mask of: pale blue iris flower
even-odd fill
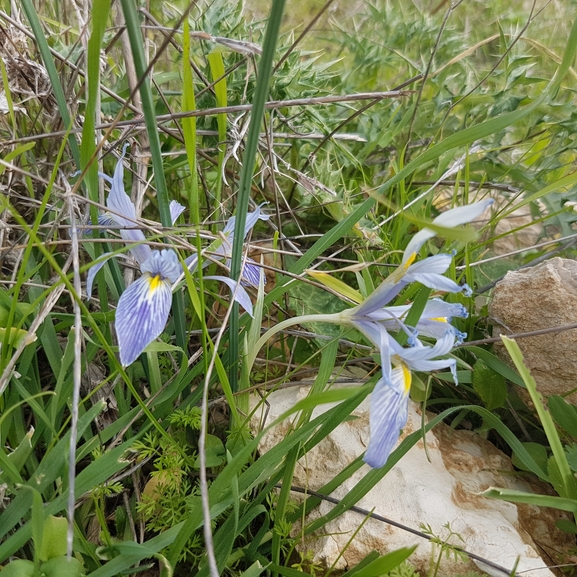
[[[456,384],[455,359],[434,359],[449,353],[455,345],[462,342],[466,335],[448,323],[454,317],[466,317],[466,310],[462,305],[446,303],[438,299],[429,300],[414,328],[407,326],[404,321],[411,306],[386,307],[409,283],[418,282],[433,290],[452,293],[462,292],[469,296],[472,290],[466,285],[462,286],[444,276],[452,261],[453,255],[439,254],[414,263],[417,254],[425,242],[436,234],[432,229],[424,228],[412,238],[405,251],[401,265],[362,303],[335,315],[339,323],[354,327],[368,338],[378,349],[381,357],[382,377],[376,385],[371,402],[371,438],[364,460],[373,467],[380,467],[384,465],[399,436],[400,431],[406,422],[408,397],[411,379],[411,370],[427,371],[450,367]],[[475,219],[483,213],[493,201],[488,199],[478,203],[449,210],[433,220],[433,224],[448,227],[464,224]],[[388,331],[403,331],[408,337],[408,347],[401,347]],[[436,339],[434,346],[426,346],[418,339],[420,335]]]
[[[231,258],[232,254],[232,245],[236,223],[236,216],[232,215],[219,235],[221,235],[220,243],[212,251],[209,246],[210,259],[204,260],[203,267],[208,266],[213,260],[225,260],[225,266],[230,269]],[[266,285],[266,279],[262,270],[253,259],[246,257],[243,260],[241,272],[241,284],[251,286],[258,288],[261,278]],[[259,220],[264,221],[269,220],[270,215],[263,213],[262,208],[263,205],[259,205],[255,211],[247,213],[243,237],[245,241],[250,232]],[[196,268],[198,261],[198,255],[195,254],[185,260],[186,265],[192,270]]]
[[[412,377],[411,371],[429,371],[450,368],[454,379],[457,384],[455,359],[435,359],[449,353],[455,344],[455,338],[453,332],[448,330],[443,337],[436,342],[434,346],[426,346],[418,341],[412,348],[402,348],[396,343],[397,354],[391,355],[391,361],[394,366],[390,372],[390,380],[386,381],[384,377],[377,382],[371,396],[370,407],[370,442],[364,457],[364,461],[371,466],[376,468],[381,467],[385,464],[399,437],[401,429],[405,426],[408,415],[408,400]]]
[[[121,238],[130,243],[129,252],[139,264],[142,276],[130,285],[122,294],[117,305],[115,326],[118,339],[120,361],[123,366],[127,366],[134,362],[151,342],[155,340],[164,330],[171,309],[173,285],[183,273],[183,269],[175,251],[171,249],[153,250],[146,242],[146,238],[141,230],[137,228],[135,207],[124,189],[122,156],[116,166],[113,178],[101,174],[111,185],[106,204],[109,211],[98,219],[100,224],[117,227]],[[240,284],[229,278],[220,276],[208,276],[204,279],[217,280],[226,284],[231,290],[236,301],[252,316],[252,304],[246,291]],[[120,255],[108,253],[101,256],[88,272],[87,283],[87,292],[90,297],[95,276],[109,258]],[[169,208],[173,225],[185,208],[175,201],[171,201]],[[260,207],[256,213],[247,214],[247,222],[254,224],[259,218],[265,220],[268,216],[260,214]],[[191,270],[195,268],[198,261],[196,254],[185,261],[186,266]]]

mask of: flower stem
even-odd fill
[[[247,356],[248,362],[248,373],[250,374],[258,353],[268,340],[278,333],[289,327],[300,324],[315,322],[322,322],[336,324],[342,324],[344,321],[340,313],[334,313],[332,314],[318,314],[304,315],[288,319],[276,325],[264,333]]]

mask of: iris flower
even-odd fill
[[[236,223],[236,216],[233,215],[227,222],[220,234],[222,238],[212,244],[217,245],[212,249],[208,248],[211,258],[210,260],[205,260],[203,266],[208,266],[212,260],[225,260],[225,266],[230,269],[230,265],[232,253],[232,244]],[[241,284],[258,288],[260,283],[261,277],[266,284],[266,280],[262,270],[252,258],[244,257],[241,273]],[[259,205],[255,211],[247,213],[244,232],[244,241],[259,220],[265,221],[269,220],[270,216],[262,212],[262,205]],[[184,261],[191,270],[196,267],[199,257],[195,254]]]
[[[432,359],[448,354],[454,346],[455,338],[452,330],[447,330],[443,337],[436,342],[434,346],[425,346],[419,341],[411,348],[401,348],[396,342],[397,354],[392,355],[390,360],[394,366],[390,372],[389,381],[383,377],[377,382],[371,396],[370,407],[370,442],[364,457],[364,462],[375,468],[382,467],[386,462],[399,437],[401,429],[405,426],[408,415],[408,401],[412,378],[412,370],[428,372],[429,371],[450,368],[456,383],[456,359]]]
[[[400,431],[406,423],[412,370],[423,371],[451,368],[456,383],[455,359],[432,360],[438,357],[448,354],[455,344],[462,342],[466,335],[460,332],[448,322],[454,317],[465,317],[467,313],[464,307],[434,299],[427,304],[415,326],[410,328],[403,321],[411,306],[386,307],[409,283],[418,282],[434,290],[452,293],[462,292],[469,296],[472,290],[466,285],[459,285],[444,275],[452,262],[453,254],[440,254],[415,262],[416,256],[425,242],[436,234],[432,229],[424,228],[411,239],[405,251],[401,265],[362,303],[336,315],[340,324],[352,326],[366,336],[378,349],[381,357],[382,377],[375,387],[371,401],[370,418],[371,433],[369,445],[364,460],[373,467],[380,467],[384,465],[399,436]],[[488,199],[478,203],[449,210],[433,220],[433,224],[448,227],[467,223],[481,215],[494,200]],[[409,347],[401,347],[388,331],[399,331],[407,333]],[[435,346],[425,346],[418,338],[419,334],[437,339]]]
[[[123,165],[121,156],[116,166],[113,178],[102,175],[111,185],[106,204],[109,212],[99,218],[99,223],[119,227],[120,236],[130,244],[129,252],[139,265],[142,275],[125,290],[118,301],[115,324],[121,364],[127,366],[134,362],[149,344],[161,334],[166,324],[171,307],[173,286],[184,271],[176,253],[172,249],[154,250],[147,244],[143,231],[136,227],[136,208],[124,190],[123,177]],[[206,279],[217,280],[226,284],[232,291],[235,299],[252,317],[252,304],[246,290],[232,279],[221,276],[207,276]],[[95,276],[109,258],[117,255],[106,253],[89,269],[87,281],[87,292],[90,297]],[[173,200],[169,207],[173,224],[185,208]],[[261,214],[260,209],[246,216],[251,227],[260,219],[265,220],[268,216]],[[195,268],[198,261],[197,254],[185,260],[186,266],[191,270]],[[231,224],[226,224],[229,230],[234,231],[234,216]],[[245,232],[245,236],[250,231],[249,227]]]

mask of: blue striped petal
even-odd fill
[[[169,205],[169,207],[171,218],[171,222],[173,226],[174,224],[180,215],[184,212],[185,208],[184,206],[179,203],[176,200],[172,200]]]
[[[250,258],[245,258],[243,266],[241,273],[241,282],[250,286],[257,288],[259,287],[261,279],[262,278],[264,284],[266,285],[266,277],[263,270],[258,265],[254,260]]]
[[[151,251],[150,257],[141,265],[141,271],[148,274],[153,277],[159,276],[162,281],[167,279],[172,283],[176,282],[182,271],[181,265],[175,252],[170,249],[164,249],[160,251],[157,250]]]
[[[219,276],[206,276],[205,279],[210,280],[216,280],[222,282],[228,286],[233,294],[235,299],[245,310],[252,318],[253,315],[253,310],[252,303],[248,294],[244,288],[235,281],[227,277]]]
[[[134,228],[136,225],[136,210],[134,205],[126,193],[124,189],[123,177],[124,173],[123,164],[123,159],[126,148],[125,145],[121,156],[117,163],[112,181],[111,189],[106,202],[107,207],[113,212],[112,218],[122,227],[126,227],[126,229],[120,229],[119,233],[122,238],[129,242],[136,242],[140,243],[146,240],[142,230]],[[151,251],[149,246],[145,244],[140,244],[131,248],[130,251],[136,260],[141,264],[149,258]]]
[[[245,286],[251,286],[257,288],[259,287],[261,278],[266,286],[266,277],[258,264],[252,259],[248,257],[244,259],[243,267],[241,273],[241,283]],[[231,261],[229,258],[224,265],[230,270],[231,265]]]
[[[401,429],[405,426],[408,415],[408,397],[411,381],[411,374],[407,367],[403,365],[392,370],[392,384],[387,384],[382,378],[376,385],[371,395],[370,408],[370,441],[363,460],[372,467],[377,468],[384,466],[399,437]]]
[[[255,225],[259,220],[266,221],[270,219],[270,215],[263,213],[261,209],[266,203],[259,205],[255,211],[247,213],[244,232],[244,239]],[[236,217],[234,214],[227,222],[222,232],[226,236],[232,237],[235,229],[236,221]]]
[[[110,258],[114,257],[118,257],[119,255],[111,253],[105,253],[99,257],[99,258],[88,271],[87,278],[86,291],[89,300],[91,296],[94,280],[96,275],[99,271]]]
[[[134,362],[149,344],[159,336],[165,327],[171,307],[172,297],[171,282],[167,279],[162,280],[159,275],[154,276],[146,273],[127,288],[120,297],[116,313],[116,326],[121,364],[126,367]]]

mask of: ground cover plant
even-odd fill
[[[505,341],[517,371],[495,357],[486,307],[492,285],[506,272],[554,254],[574,258],[575,127],[573,97],[577,32],[575,8],[562,2],[486,3],[467,1],[411,4],[381,0],[344,7],[332,2],[285,7],[283,0],[248,7],[224,0],[197,3],[120,0],[40,3],[0,1],[0,181],[1,185],[0,376],[0,575],[270,575],[294,576],[323,572],[298,546],[301,540],[356,504],[422,437],[421,430],[398,441],[410,396],[434,412],[426,430],[443,421],[457,427],[465,419],[511,456],[517,466],[553,486],[554,496],[491,489],[485,496],[551,507],[577,514],[575,407],[559,396],[542,401],[513,338]],[[291,489],[296,463],[350,416],[371,394],[371,442],[367,451],[319,491],[298,502]],[[291,433],[268,453],[257,452],[262,433],[250,418],[271,392],[304,377],[314,376],[309,395],[283,416],[295,419]],[[409,549],[372,553],[346,574],[364,577],[412,574]],[[295,532],[296,522],[367,462],[372,468],[331,513]],[[339,371],[353,367],[363,372],[363,386],[337,387]],[[535,408],[527,408],[507,383],[527,387]],[[462,551],[427,532],[444,553]],[[537,223],[540,230],[528,244],[521,236]],[[569,564],[574,551],[566,550],[555,562]],[[336,404],[318,416],[312,410],[328,402]],[[567,519],[563,529],[577,535],[577,526]],[[436,576],[443,556],[430,564]],[[529,429],[532,443],[519,441]]]

